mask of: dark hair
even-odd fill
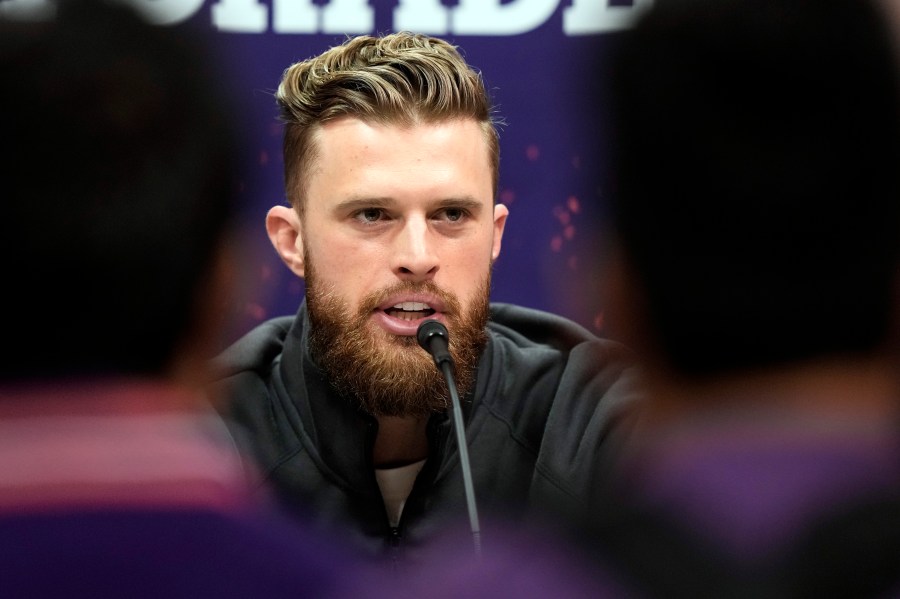
[[[5,356],[0,374],[3,379],[98,374],[155,374],[163,372],[186,335],[200,302],[197,293],[232,214],[234,198],[233,134],[226,126],[227,111],[221,95],[214,91],[209,49],[169,29],[148,24],[124,4],[70,0],[59,3],[54,19],[31,22],[0,21],[0,139],[3,167],[0,241],[5,258],[3,303]]]
[[[885,343],[892,315],[900,236],[900,132],[897,75],[891,36],[884,16],[865,0],[660,0],[636,27],[620,37],[612,66],[609,115],[614,128],[612,147],[612,210],[615,229],[647,303],[649,326],[670,365],[685,374],[702,375],[820,357],[874,351]]]

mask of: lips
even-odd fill
[[[444,321],[446,305],[437,293],[406,291],[390,294],[374,311],[376,319],[387,332],[396,335],[415,335],[417,327],[424,319],[430,318]]]

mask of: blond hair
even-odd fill
[[[381,37],[357,36],[314,57],[294,64],[285,70],[276,94],[281,118],[286,124],[283,144],[286,194],[292,206],[302,213],[304,192],[311,162],[315,159],[314,133],[318,125],[341,117],[350,116],[372,123],[411,126],[421,122],[437,122],[455,119],[472,119],[481,124],[488,144],[495,190],[499,171],[499,141],[492,106],[480,74],[467,64],[456,47],[441,39],[405,32],[399,32]]]

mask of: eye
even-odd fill
[[[366,208],[361,210],[360,210],[353,215],[354,219],[355,219],[362,223],[375,223],[382,219],[384,215],[384,211],[379,208]]]
[[[452,208],[446,208],[443,212],[444,216],[447,221],[453,222],[457,222],[463,219],[466,215],[467,211],[461,208],[450,207]]]

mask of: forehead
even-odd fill
[[[354,117],[342,117],[318,125],[315,129],[312,138],[315,155],[319,156],[325,153],[334,153],[335,149],[359,150],[372,143],[408,142],[413,138],[419,138],[419,143],[414,144],[415,148],[424,149],[456,146],[461,143],[467,143],[479,151],[485,152],[484,159],[489,162],[489,137],[480,122],[470,118],[458,118],[407,124],[390,122],[385,123],[369,121]]]
[[[379,194],[389,196],[467,195],[493,201],[492,163],[488,139],[481,124],[473,119],[457,119],[409,125],[373,123],[346,117],[320,125],[314,135],[315,156],[309,170],[308,197],[314,200],[324,200],[330,197],[365,194]]]

